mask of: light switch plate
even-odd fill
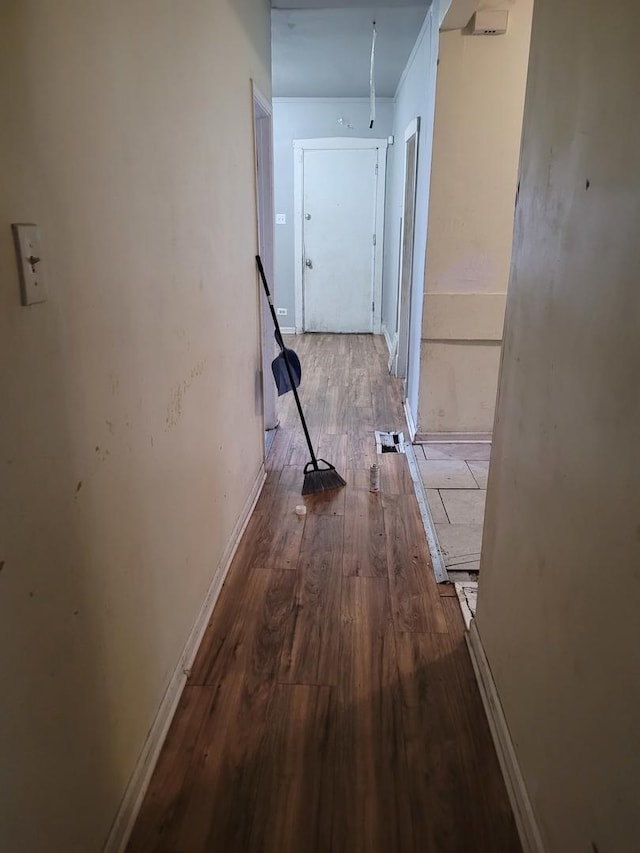
[[[286,214],[281,213],[277,213],[279,214],[276,214],[276,224],[280,224],[282,225],[286,224]]]
[[[43,262],[38,227],[33,224],[13,223],[12,229],[17,258],[21,292],[21,300],[23,307],[46,301],[47,297],[46,276],[46,267]]]

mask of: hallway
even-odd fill
[[[127,850],[172,853],[255,851],[332,851],[336,853],[420,851],[439,853],[518,853],[520,845],[463,634],[463,623],[453,586],[436,586],[406,459],[401,453],[382,456],[381,495],[368,492],[368,466],[376,459],[373,429],[404,429],[400,385],[386,371],[387,352],[382,337],[309,335],[291,339],[303,365],[301,397],[320,456],[328,458],[348,482],[345,490],[301,498],[302,469],[309,457],[292,399],[285,399],[280,426],[268,459],[266,484],[237,551],[184,692]],[[304,501],[307,517],[297,517],[293,508]]]

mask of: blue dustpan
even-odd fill
[[[291,349],[286,348],[282,345],[282,350],[272,362],[272,371],[278,392],[278,396],[282,396],[292,390],[293,387],[297,388],[301,380],[301,365],[297,354]],[[287,369],[287,360],[289,367],[290,373],[294,383],[292,387],[289,372]],[[278,340],[278,332],[276,331],[276,340]]]

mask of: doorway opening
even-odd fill
[[[420,120],[417,116],[409,125],[405,132],[404,155],[404,195],[400,250],[400,267],[397,314],[397,348],[395,362],[395,375],[403,379],[406,400],[410,360],[415,357],[415,347],[412,348],[411,323],[411,307],[413,288],[412,283],[413,267],[418,156],[418,145]]]
[[[253,83],[253,108],[255,155],[257,228],[258,248],[268,281],[273,281],[274,261],[274,246],[273,148],[272,108],[270,103]],[[265,455],[269,452],[278,424],[276,404],[276,390],[274,385],[270,366],[275,354],[274,330],[268,302],[261,286],[260,289],[261,383],[264,425],[264,443]]]
[[[404,184],[402,225],[400,245],[400,269],[398,293],[397,327],[396,332],[398,343],[396,354],[395,374],[403,380],[406,400],[409,362],[411,350],[411,302],[413,267],[413,248],[415,232],[416,192],[418,180],[418,137],[420,129],[420,118],[416,117],[407,127],[404,137]]]

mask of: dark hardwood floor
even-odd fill
[[[231,566],[150,785],[128,847],[129,853],[232,853],[251,850],[272,853],[454,853],[520,853],[520,845],[465,642],[461,613],[450,587],[437,587],[405,456],[382,456],[381,494],[368,491],[368,466],[376,460],[373,429],[404,429],[400,383],[387,375],[385,342],[380,337],[311,335],[290,339],[303,364],[301,396],[317,448],[349,481],[346,488],[327,494],[301,498],[302,469],[309,457],[291,395],[283,401],[280,427],[267,462],[267,482]],[[295,504],[307,503],[307,517],[295,516]]]

